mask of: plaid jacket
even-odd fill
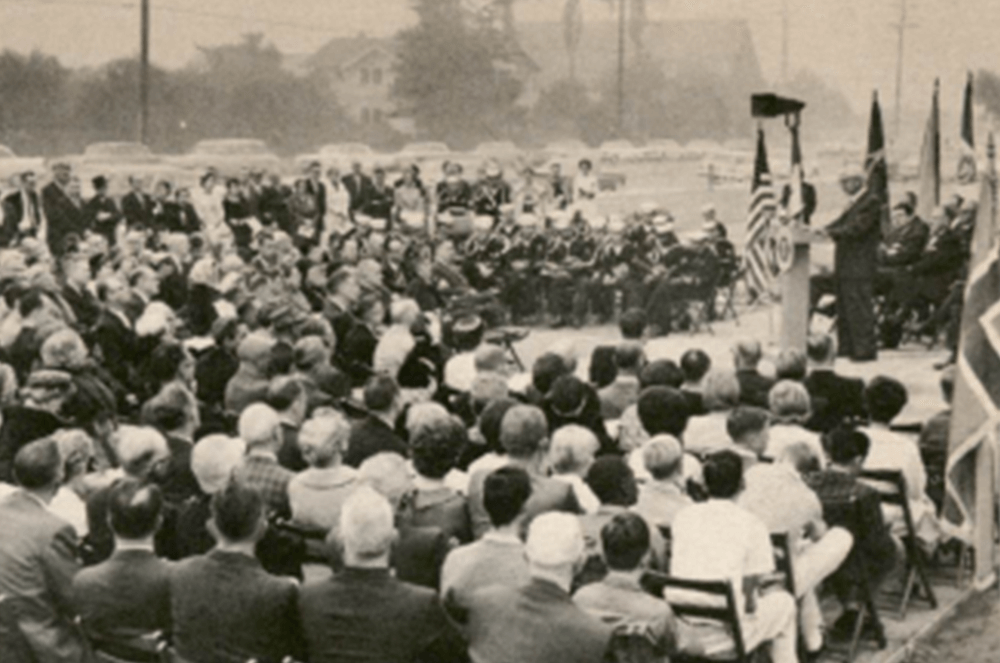
[[[271,515],[287,518],[291,516],[288,494],[288,484],[294,473],[278,464],[276,458],[264,456],[251,456],[246,457],[241,464],[234,471],[234,477],[260,493]]]

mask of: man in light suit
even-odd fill
[[[0,596],[16,614],[16,625],[4,624],[11,630],[0,629],[0,660],[6,663],[80,663],[86,659],[84,642],[73,622],[74,611],[71,600],[72,579],[79,569],[76,534],[72,526],[51,512],[49,506],[63,479],[63,466],[57,443],[49,437],[26,445],[14,458],[14,476],[21,488],[0,501],[0,589]]]

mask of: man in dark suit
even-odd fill
[[[866,416],[864,397],[864,381],[860,379],[843,377],[833,372],[837,353],[835,338],[829,335],[817,335],[809,338],[807,345],[807,356],[812,365],[812,370],[805,380],[804,385],[809,393],[812,411],[811,417],[806,424],[807,428],[816,432],[825,433],[845,423],[864,420]]]
[[[352,219],[356,213],[361,212],[367,203],[373,186],[372,180],[362,172],[362,164],[359,162],[353,162],[351,173],[342,177],[342,183],[347,190],[350,197],[349,211]]]
[[[58,163],[53,166],[53,180],[42,189],[42,201],[46,222],[46,237],[49,248],[54,256],[60,256],[64,251],[64,240],[71,233],[81,237],[85,229],[83,208],[69,192],[72,176],[70,165],[63,163]]]
[[[920,258],[928,242],[930,230],[927,224],[914,213],[916,198],[912,191],[905,200],[896,204],[893,209],[893,225],[889,233],[883,239],[879,249],[879,266],[888,268],[903,267],[912,264]]]
[[[384,375],[378,375],[369,379],[364,390],[364,403],[369,412],[365,417],[353,424],[344,461],[347,466],[358,467],[368,458],[382,452],[394,452],[406,458],[410,453],[406,444],[394,430],[395,421],[401,410],[399,388],[394,379]]]
[[[101,313],[101,306],[96,296],[87,288],[91,278],[91,269],[88,257],[80,253],[69,253],[64,255],[60,263],[63,278],[62,297],[69,306],[76,320],[76,327],[83,334],[89,333],[90,329],[96,324]]]
[[[307,168],[305,184],[306,191],[315,199],[317,212],[321,221],[318,230],[322,232],[322,221],[327,211],[327,192],[326,185],[322,179],[322,165],[318,162],[311,162]]]
[[[82,663],[87,660],[84,643],[73,623],[75,611],[72,601],[72,581],[80,567],[76,556],[78,543],[72,526],[49,511],[48,507],[58,490],[63,477],[63,464],[57,443],[49,437],[32,443],[20,450],[14,460],[14,476],[21,488],[0,501],[0,594],[16,616],[12,636],[0,638],[0,659],[6,663]],[[30,657],[25,661],[25,650],[30,650]]]
[[[72,376],[62,371],[42,370],[33,372],[20,393],[21,403],[4,408],[0,430],[0,481],[13,482],[13,466],[17,453],[31,442],[47,436],[68,425],[61,415],[63,409],[73,392]]]
[[[279,663],[288,655],[302,661],[302,638],[296,611],[297,587],[292,580],[268,575],[254,555],[256,545],[266,532],[266,507],[259,493],[237,481],[232,481],[211,499],[212,518],[210,528],[217,541],[216,547],[206,555],[189,558],[177,564],[171,576],[171,613],[176,651],[183,659],[203,663],[239,663],[252,659],[265,663]]]
[[[0,244],[7,246],[17,242],[25,237],[36,237],[43,224],[40,201],[36,188],[36,177],[34,172],[28,171],[20,175],[20,185],[19,190],[9,194],[3,199],[3,223],[0,240]]]
[[[836,292],[838,345],[840,354],[856,361],[871,361],[877,358],[876,322],[873,307],[874,281],[877,267],[878,249],[881,237],[881,224],[883,205],[877,194],[866,186],[864,175],[852,172],[841,177],[841,184],[849,199],[847,207],[841,216],[822,231],[835,242],[834,272]]]
[[[126,313],[126,309],[130,305],[132,297],[130,289],[121,278],[115,277],[107,280],[99,286],[98,293],[105,306],[95,324],[92,336],[94,349],[99,351],[99,359],[104,362],[112,376],[128,391],[134,391],[137,383],[134,366],[131,359],[135,357],[137,340],[132,320]]]
[[[525,548],[532,580],[517,588],[500,585],[485,588],[468,598],[468,610],[452,610],[453,615],[463,627],[472,660],[496,663],[598,663],[604,659],[611,640],[612,628],[584,611],[574,603],[569,593],[575,568],[584,553],[584,543],[577,517],[562,513],[547,513],[536,518],[530,526]]]
[[[140,226],[144,228],[150,228],[153,221],[153,215],[154,203],[151,197],[145,193],[143,180],[136,176],[129,176],[129,183],[130,191],[122,198],[121,205],[123,214],[128,228],[131,229]]]
[[[178,188],[174,194],[173,198],[165,202],[161,230],[169,232],[187,234],[199,232],[201,228],[201,220],[191,201],[190,190],[186,188]]]
[[[510,409],[504,414],[501,424],[500,440],[507,453],[509,465],[520,467],[527,472],[531,481],[532,495],[524,506],[526,526],[535,516],[550,511],[563,511],[576,514],[583,513],[571,485],[548,477],[546,473],[547,465],[547,444],[549,432],[548,422],[543,411],[535,406],[520,405]],[[482,470],[470,477],[468,500],[474,538],[481,538],[492,526],[483,502],[483,489],[488,470]]]
[[[386,181],[386,174],[384,168],[378,167],[373,171],[374,178],[365,200],[362,211],[366,216],[383,221],[387,224],[386,229],[388,228],[394,204],[395,191]]]
[[[82,570],[73,580],[73,595],[85,632],[98,649],[127,660],[132,649],[148,654],[148,649],[139,644],[140,639],[158,631],[170,633],[170,576],[172,564],[155,556],[153,538],[162,521],[163,501],[159,488],[129,477],[112,485],[109,496],[108,518],[114,537],[115,551],[109,559],[95,566]]]
[[[103,176],[97,176],[93,178],[92,183],[95,194],[84,206],[84,215],[87,228],[105,237],[109,246],[115,246],[117,226],[123,217],[115,200],[108,195],[108,179]]]
[[[762,356],[762,349],[758,340],[744,340],[737,342],[733,347],[733,353],[736,376],[740,386],[740,395],[739,400],[741,404],[760,407],[765,409],[769,408],[768,395],[774,381],[758,373],[758,366]]]

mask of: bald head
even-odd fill
[[[239,436],[246,444],[248,452],[260,450],[277,452],[282,440],[281,433],[281,423],[278,413],[270,406],[260,403],[256,403],[247,407],[240,416],[238,424]]]
[[[242,439],[221,435],[211,435],[200,440],[193,448],[191,456],[191,469],[201,489],[205,494],[212,495],[216,493],[226,486],[234,468],[241,462],[246,450],[246,446]]]
[[[507,411],[501,422],[500,440],[502,445],[509,455],[514,458],[525,459],[530,458],[540,451],[544,451],[547,445],[548,437],[548,424],[544,412],[538,407],[527,405],[518,405]]]

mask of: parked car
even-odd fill
[[[601,161],[610,164],[638,161],[641,153],[634,144],[627,140],[620,140],[605,141],[600,147],[598,152]]]
[[[445,161],[456,160],[456,156],[446,144],[441,142],[416,142],[405,145],[394,157],[392,166],[400,170],[411,164],[415,164],[419,166],[425,181],[435,181],[441,177],[441,168]]]
[[[297,172],[304,170],[310,163],[319,162],[325,171],[331,167],[336,167],[346,173],[354,162],[359,162],[365,170],[369,171],[384,160],[385,156],[378,153],[366,144],[356,142],[325,144],[316,153],[300,155],[294,159],[294,164]]]
[[[263,170],[271,172],[281,172],[285,169],[282,160],[269,149],[264,141],[253,139],[219,139],[199,141],[188,154],[170,158],[170,162],[179,167],[194,170],[203,171],[209,168],[215,168],[224,176],[238,176],[249,169]]]
[[[65,162],[74,168],[75,174],[80,177],[85,195],[89,195],[92,178],[100,174],[109,179],[110,190],[113,196],[127,191],[127,179],[133,176],[142,178],[150,184],[157,180],[167,180],[176,185],[190,186],[196,183],[197,176],[173,165],[165,158],[152,152],[148,146],[135,142],[99,142],[87,146],[82,154],[50,159],[48,163]]]
[[[645,147],[641,148],[642,159],[648,161],[675,161],[681,159],[684,151],[680,144],[676,141],[669,139],[655,139],[648,142]]]
[[[12,180],[15,176],[19,176],[23,173],[29,171],[34,171],[40,174],[44,168],[45,162],[43,158],[27,157],[21,157],[17,155],[7,146],[0,145],[0,185],[6,189],[6,184]]]

